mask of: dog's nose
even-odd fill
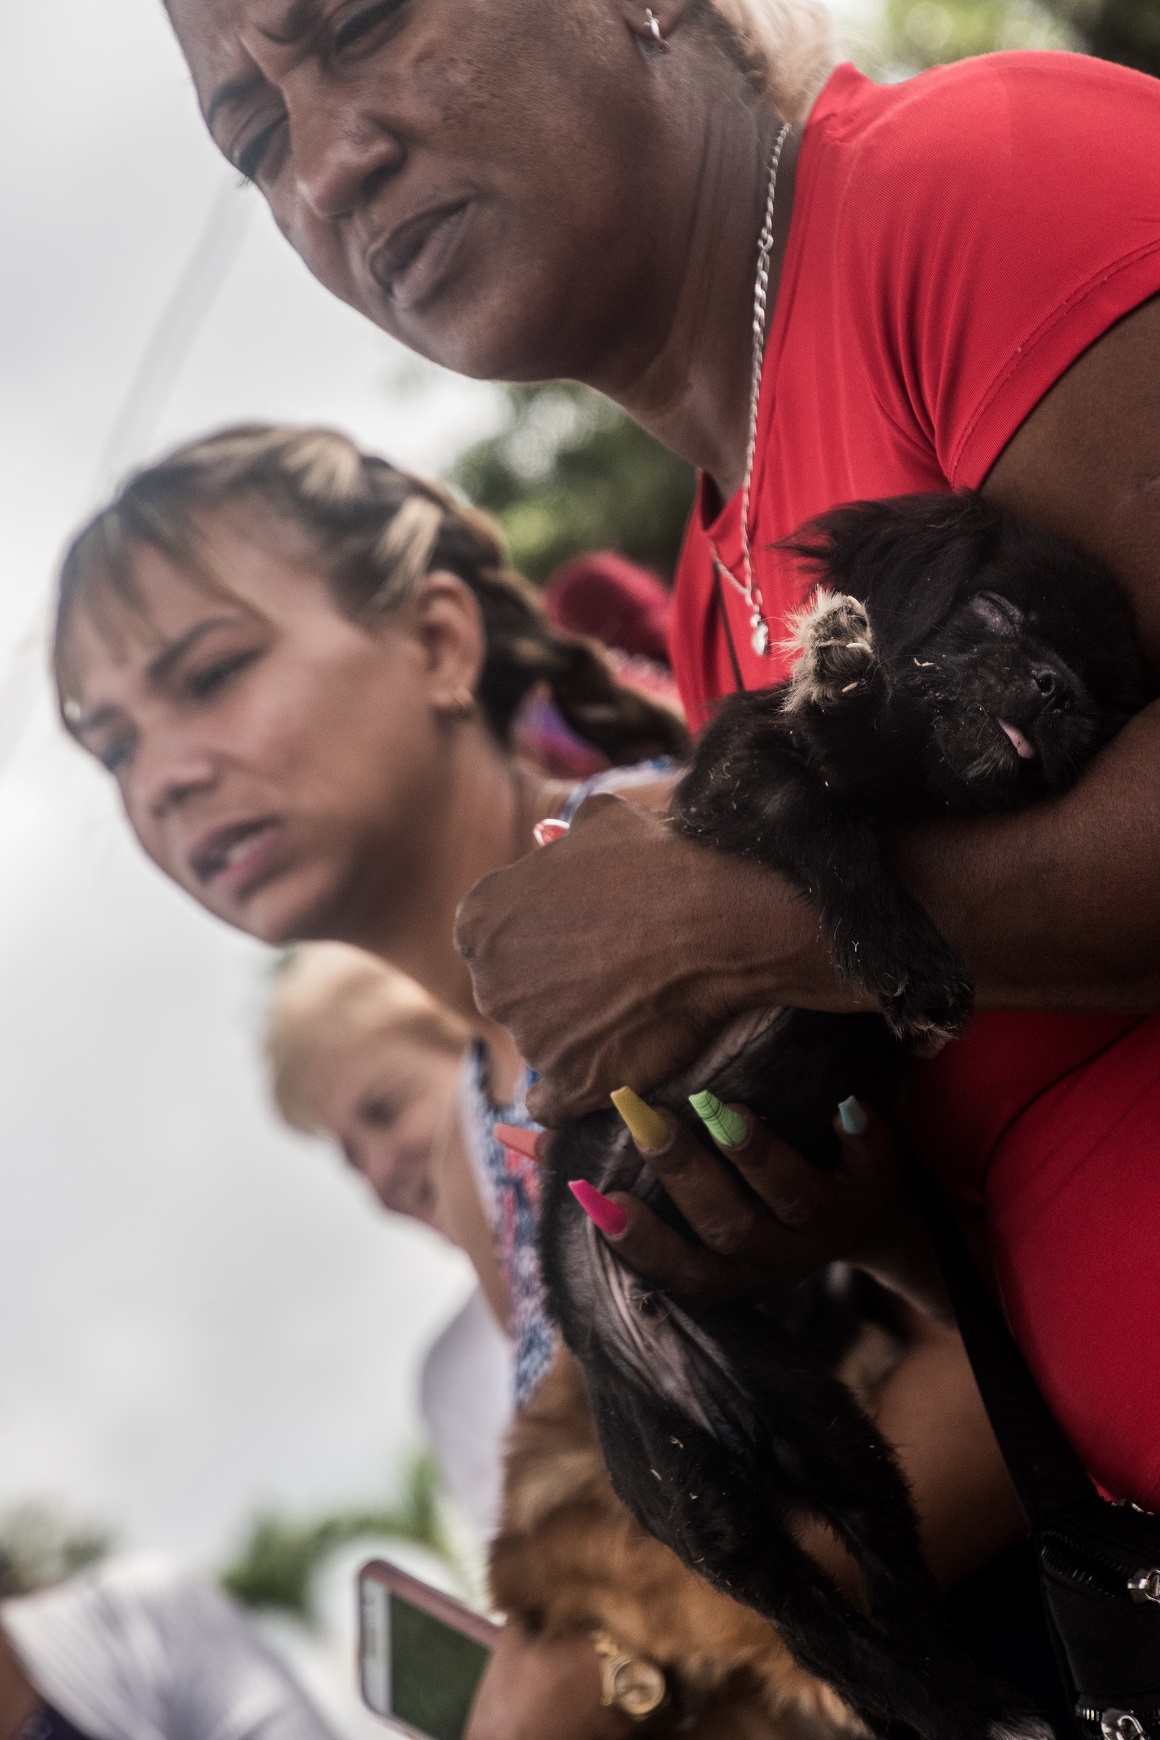
[[[1038,667],[1031,672],[1031,680],[1042,707],[1064,710],[1071,706],[1073,699],[1070,686],[1060,676],[1058,672],[1049,667]]]

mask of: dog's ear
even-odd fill
[[[977,576],[993,558],[1002,534],[1003,512],[975,493],[933,493],[847,504],[814,519],[779,546],[798,556],[828,588],[854,596],[867,606],[879,656],[889,661],[920,646],[954,607],[977,585]]]

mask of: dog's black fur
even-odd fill
[[[965,1026],[974,996],[968,974],[894,871],[883,847],[882,823],[1017,809],[1070,786],[1083,764],[1145,703],[1146,691],[1131,616],[1109,573],[1077,549],[1016,520],[979,496],[926,496],[845,506],[825,516],[788,545],[818,570],[821,582],[812,606],[796,617],[792,642],[801,652],[788,685],[729,700],[702,739],[673,803],[679,827],[721,849],[747,852],[790,877],[814,899],[840,975],[873,993],[899,1037],[934,1048]]]
[[[749,853],[792,879],[814,900],[839,973],[877,996],[886,1018],[777,1011],[724,1038],[714,1057],[653,1096],[707,1142],[685,1096],[707,1086],[725,1100],[743,1102],[819,1167],[838,1163],[833,1110],[849,1094],[890,1114],[907,1042],[931,1049],[961,1029],[970,1011],[973,987],[961,962],[896,876],[881,840],[884,822],[1012,809],[1067,788],[1085,762],[1148,698],[1130,616],[1109,574],[1076,549],[1023,525],[977,496],[924,496],[844,507],[816,522],[790,546],[817,570],[821,585],[793,629],[800,656],[787,684],[730,699],[705,734],[672,803],[675,826],[719,849]],[[876,1734],[957,1740],[1034,1733],[1036,1723],[1009,1693],[981,1677],[948,1643],[935,1590],[922,1563],[907,1490],[889,1448],[805,1334],[810,1288],[771,1306],[714,1307],[653,1292],[621,1264],[566,1191],[569,1178],[640,1195],[677,1226],[682,1221],[613,1113],[596,1113],[553,1138],[540,1239],[551,1310],[583,1367],[614,1487],[642,1524],[699,1572],[776,1623],[802,1664],[835,1687]],[[871,1616],[861,1614],[796,1543],[789,1523],[795,1514],[822,1517],[861,1563]]]

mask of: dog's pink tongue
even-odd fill
[[[1019,757],[1023,759],[1035,759],[1036,751],[1025,735],[1015,726],[1003,720],[998,720],[1000,727],[1015,748]]]

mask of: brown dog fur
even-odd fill
[[[522,1620],[529,1629],[553,1637],[572,1630],[604,1629],[630,1654],[644,1655],[664,1667],[699,1716],[687,1733],[699,1740],[826,1740],[865,1732],[832,1692],[797,1666],[775,1630],[755,1613],[713,1589],[638,1526],[611,1490],[577,1364],[564,1350],[516,1420],[509,1437],[502,1521],[489,1557],[493,1605]]]

